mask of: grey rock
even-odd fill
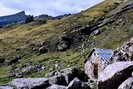
[[[45,76],[50,78],[50,82],[52,79],[52,84],[56,83],[54,82],[61,79],[63,79],[64,82],[68,84],[76,77],[77,77],[81,80],[83,81],[87,81],[87,75],[84,73],[85,72],[78,69],[73,67],[74,68],[68,68],[61,70],[57,72],[51,72],[45,75]],[[53,82],[53,80],[54,80],[54,81]]]
[[[99,88],[100,89],[117,89],[119,85],[129,77],[131,76],[133,69],[133,62],[117,62],[112,64],[111,64],[106,67],[103,71],[103,72],[100,73],[98,78],[99,86],[98,84]]]
[[[71,81],[72,81],[75,76],[74,75],[74,68],[68,68],[55,72],[51,72],[45,75],[47,77],[49,77],[50,83],[53,84],[58,84],[65,85],[69,83]],[[62,83],[62,81],[63,81],[63,82]]]
[[[84,73],[85,72],[75,67],[72,68],[69,68],[61,70],[60,72],[64,75],[67,82],[67,83],[71,83],[69,82],[71,81],[76,77],[85,82],[86,82],[88,78],[86,74]]]
[[[83,82],[77,78],[74,78],[69,84],[67,88],[68,89],[90,89],[90,87],[88,86],[89,85]]]
[[[54,72],[50,72],[46,74],[45,73],[45,77],[49,77],[47,78],[55,76],[55,72],[53,71]]]
[[[64,76],[67,83],[67,84],[71,82],[69,81],[72,81],[74,78],[75,77],[74,73],[75,75],[74,70],[76,69],[72,68],[67,68],[60,71],[60,73]]]
[[[33,89],[31,88],[38,89],[43,89],[49,86],[49,83],[47,78],[19,78],[17,79],[12,80],[14,81],[9,82],[10,87],[11,86],[14,86],[18,89]]]
[[[92,33],[95,35],[99,35],[100,34],[100,30],[96,30]]]
[[[53,85],[47,88],[45,89],[66,89],[66,87],[65,86],[57,85]]]
[[[15,57],[16,60],[18,60],[22,58],[22,57],[18,55],[18,56]]]
[[[68,35],[64,34],[62,35],[58,38],[59,40],[57,44],[57,50],[60,51],[65,51],[70,48],[71,44],[72,38],[67,36]]]
[[[52,84],[65,85],[67,85],[67,83],[64,76],[62,75],[59,75],[55,76],[49,78],[49,83]]]
[[[21,65],[21,67],[14,69],[13,70],[11,74],[9,75],[20,78],[23,76],[30,74],[34,72],[37,72],[45,69],[45,67],[39,64],[35,64],[31,62],[27,63],[23,65]]]
[[[116,50],[112,58],[113,60],[118,61],[132,61],[133,53],[133,42],[132,37],[128,42],[123,44],[120,48]]]
[[[69,84],[67,88],[68,89],[79,89],[77,88],[81,89],[82,82],[77,78],[74,78]]]
[[[44,47],[40,47],[39,49],[39,53],[43,54],[48,52],[48,49],[47,48],[43,46]]]
[[[13,87],[6,85],[8,86],[0,86],[0,89],[15,89]]]
[[[60,41],[57,47],[57,50],[60,51],[64,51],[69,48],[70,44],[68,41]]]
[[[131,77],[129,78],[122,83],[119,87],[118,89],[133,89],[133,77]]]

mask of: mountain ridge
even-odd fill
[[[29,17],[24,13],[26,12],[22,11],[15,14],[6,16],[1,16],[0,19],[0,26],[2,27],[9,24],[15,23],[19,22],[17,23],[25,23],[27,18]]]

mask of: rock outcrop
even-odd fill
[[[84,71],[78,70],[80,69],[72,68],[67,68],[62,70],[61,70],[57,72],[52,73],[54,72],[52,72],[47,74],[46,77],[49,77],[49,80],[50,84],[56,84],[63,85],[67,85],[76,77],[80,79],[81,80],[86,82],[87,80],[87,75],[85,75]]]
[[[31,62],[27,63],[26,63],[19,68],[15,69],[12,70],[10,74],[10,77],[20,77],[18,78],[25,76],[23,75],[27,75],[34,72],[40,71],[45,69],[45,67],[39,64],[35,64]]]
[[[66,87],[65,86],[57,85],[53,85],[47,88],[45,89],[66,89]]]
[[[16,23],[17,22],[21,23],[25,23],[26,20],[28,16],[24,14],[26,13],[23,11],[18,13],[17,13],[13,15],[5,16],[0,17],[0,26],[4,26],[8,24]]]
[[[133,77],[131,77],[129,78],[122,83],[119,87],[118,89],[133,89]]]
[[[87,82],[87,77],[84,72],[78,69],[74,68],[67,68],[62,70],[61,70],[57,72],[52,73],[54,72],[48,73],[46,76],[49,78],[21,78],[15,79],[10,82],[6,85],[4,86],[0,86],[0,89],[5,89],[3,88],[8,89],[8,88],[10,89],[14,89],[14,88],[11,87],[15,87],[15,89],[77,89],[81,88],[79,89],[90,89],[90,88]]]
[[[98,79],[99,85],[99,89],[108,89],[106,88],[111,89],[117,89],[119,85],[123,82],[129,77],[132,75],[133,67],[133,62],[117,62],[112,64],[107,66],[103,71],[103,72],[100,73]]]
[[[16,87],[18,89],[41,89],[45,88],[49,86],[49,82],[47,78],[19,78],[21,79],[16,79],[10,82],[9,85],[12,86]]]
[[[118,49],[114,51],[114,56],[112,58],[113,60],[118,61],[133,61],[132,59],[133,57],[133,38],[131,38],[129,42],[125,43]]]
[[[15,89],[12,87],[7,85],[3,86],[5,85],[1,86],[0,85],[0,89]]]
[[[67,88],[68,89],[90,89],[89,85],[83,82],[77,78],[74,78],[69,84]]]

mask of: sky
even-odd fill
[[[52,16],[56,16],[64,14],[73,13],[77,13],[90,7],[92,7],[92,6],[101,2],[105,0],[0,0],[0,16],[3,16],[13,14],[21,11],[25,11],[27,15],[28,14],[36,16],[42,14],[47,14]]]

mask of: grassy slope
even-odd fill
[[[60,20],[49,21],[48,24],[42,25],[37,25],[30,23],[32,24],[27,24],[16,26],[10,28],[4,29],[0,31],[0,36],[1,42],[0,47],[2,54],[0,54],[0,56],[10,56],[10,54],[13,55],[13,54],[16,55],[16,49],[19,48],[27,48],[29,44],[40,42],[46,41],[47,40],[58,35],[62,34],[63,31],[73,30],[74,29],[81,26],[82,27],[88,25],[91,20],[92,22],[95,18],[107,14],[103,12],[107,7],[112,6],[113,3],[112,0],[108,0],[96,6],[89,9],[78,14],[73,15],[62,19]]]
[[[32,62],[42,64],[46,66],[46,70],[41,72],[31,74],[31,75],[25,77],[39,77],[44,76],[44,74],[48,72],[53,70],[49,70],[50,68],[56,66],[53,64],[62,64],[59,69],[60,69],[76,65],[80,67],[82,66],[84,58],[90,50],[89,46],[84,52],[76,52],[75,53],[76,49],[71,49],[64,52],[51,53],[40,55],[34,54],[31,50],[30,44],[42,42],[46,41],[61,34],[62,34],[62,32],[84,27],[97,18],[101,17],[106,15],[108,10],[113,9],[115,4],[114,4],[113,0],[107,0],[102,3],[85,11],[82,11],[81,13],[69,16],[64,18],[60,20],[48,21],[48,23],[46,24],[39,25],[31,23],[27,24],[19,25],[15,25],[11,27],[2,29],[0,31],[0,57],[4,58],[7,60],[11,60],[14,56],[19,55],[24,55],[24,57],[19,61],[20,63],[19,64],[15,64],[16,67],[18,67],[25,63],[32,61]],[[114,49],[118,47],[121,43],[129,38],[133,34],[129,34],[130,30],[126,28],[131,24],[125,26],[125,28],[115,28],[112,30],[108,30],[108,26],[115,26],[115,22],[114,24],[110,25],[105,26],[99,29],[105,32],[97,36],[88,38],[90,41],[90,39],[96,42],[95,46],[103,48],[110,48]],[[4,77],[8,76],[11,66],[6,67],[4,66],[0,68],[0,78],[4,78]],[[5,82],[10,79],[6,79],[4,80],[0,80],[0,83],[5,83]],[[128,18],[131,19],[132,14],[127,14],[131,16]],[[21,51],[16,51],[16,49],[21,49]],[[54,69],[54,70],[58,70],[58,69]]]

